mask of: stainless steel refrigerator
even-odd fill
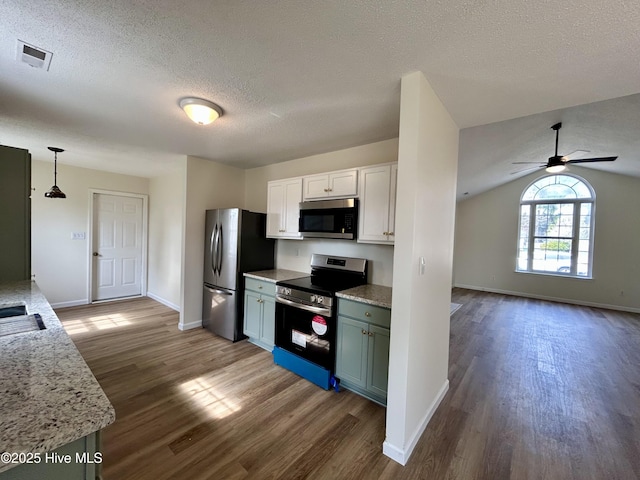
[[[243,340],[244,280],[243,273],[253,271],[274,268],[275,240],[266,238],[266,215],[235,208],[206,211],[203,307],[203,326],[218,335],[233,341]]]

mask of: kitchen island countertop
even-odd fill
[[[0,452],[18,453],[47,452],[91,434],[114,422],[115,410],[46,299],[34,282],[28,281],[0,283],[0,303],[25,302],[29,313],[40,313],[46,329],[10,335],[0,336],[0,431]],[[18,465],[0,462],[0,473]]]
[[[274,269],[270,270],[266,270],[250,272],[244,273],[244,276],[270,282],[275,283],[279,281],[290,280],[292,279],[306,277],[310,275],[310,273],[307,273],[290,270],[282,269]]]
[[[336,297],[360,302],[385,308],[391,308],[392,288],[390,287],[372,284],[366,284],[349,289],[337,292]]]

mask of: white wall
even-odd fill
[[[180,329],[201,327],[202,321],[203,271],[205,216],[206,209],[244,207],[245,187],[245,171],[196,157],[188,156],[184,165],[184,190],[185,194],[184,211],[183,242],[181,284],[181,302]]]
[[[169,174],[151,178],[149,188],[150,195],[149,206],[149,231],[148,264],[149,268],[148,283],[148,296],[155,299],[176,310],[180,310],[181,292],[181,273],[184,205],[185,199],[185,178],[186,168],[184,167]]]
[[[594,187],[596,194],[593,279],[577,279],[515,272],[519,203],[523,190],[532,182],[546,173],[536,172],[485,193],[459,203],[457,210],[454,265],[454,284],[458,286],[535,297],[562,300],[575,303],[621,309],[640,312],[640,251],[638,244],[640,233],[640,179],[571,165],[571,172],[585,179]]]
[[[277,268],[306,272],[310,272],[310,260],[313,253],[362,258],[366,258],[368,262],[368,283],[388,286],[392,286],[393,252],[394,247],[390,245],[380,245],[360,244],[352,241],[323,239],[301,240],[277,240]]]
[[[449,322],[453,253],[453,242],[459,130],[421,72],[402,77],[400,123],[398,185],[395,230],[396,234],[392,307],[386,437],[383,448],[385,454],[402,464],[406,463],[415,445],[448,388]],[[419,263],[421,256],[426,260],[424,274],[420,273]]]
[[[58,185],[67,196],[67,199],[49,199],[44,197],[44,193],[53,185],[53,163],[32,160],[32,187],[36,189],[32,193],[32,271],[39,286],[51,304],[56,307],[84,304],[89,302],[88,282],[90,254],[88,247],[90,229],[89,220],[89,189],[98,189],[141,194],[149,194],[149,179],[71,166],[58,163]],[[72,232],[84,232],[86,240],[72,240]]]
[[[267,181],[344,169],[398,161],[398,138],[384,141],[289,161],[252,169],[246,171],[246,208],[260,212],[266,212],[267,198]],[[369,259],[369,283],[392,286],[393,246],[361,244],[352,241],[336,240],[308,239],[304,240],[277,240],[276,268],[289,269],[309,273],[311,253],[318,253],[365,258]]]

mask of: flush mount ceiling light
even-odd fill
[[[214,121],[222,115],[222,109],[217,105],[209,101],[203,99],[188,97],[180,100],[179,105],[185,112],[192,121],[200,125],[208,125]]]
[[[66,198],[66,195],[61,191],[57,185],[57,154],[63,152],[64,150],[60,148],[54,147],[47,147],[50,151],[54,152],[54,184],[49,191],[45,192],[44,196],[47,198]]]

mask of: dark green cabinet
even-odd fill
[[[4,146],[0,146],[0,281],[28,280],[31,276],[31,202],[30,198],[31,188],[31,156],[27,150]]]
[[[244,310],[244,320],[243,333],[249,337],[249,341],[269,351],[272,351],[275,343],[275,284],[270,282],[255,279],[247,277],[245,281]]]
[[[381,404],[386,406],[388,375],[390,329],[390,310],[383,308],[349,300],[339,299],[338,306],[338,318],[336,362],[336,375],[340,380],[342,386],[362,395]]]

